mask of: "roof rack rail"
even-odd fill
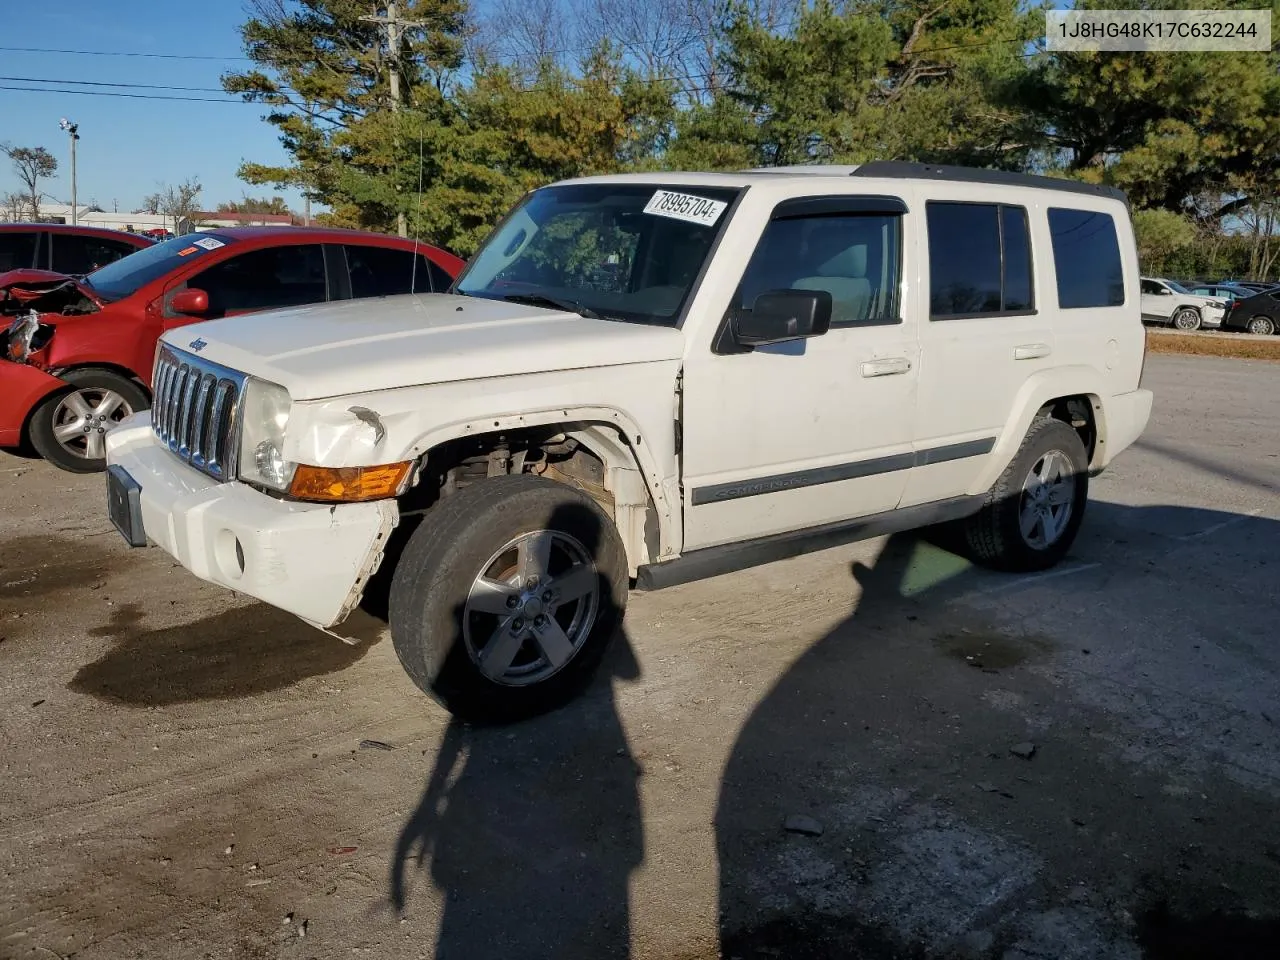
[[[892,179],[926,179],[1030,187],[1115,199],[1128,204],[1126,194],[1118,188],[1044,176],[1006,171],[900,161],[874,161],[857,166],[849,175],[855,177],[866,177]]]

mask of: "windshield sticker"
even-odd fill
[[[682,193],[658,190],[644,208],[643,213],[672,218],[707,226],[715,225],[727,205],[726,201],[714,200]]]
[[[221,247],[225,245],[223,241],[217,239],[212,237],[205,237],[194,241],[195,245],[210,251]]]
[[[189,246],[177,252],[177,256],[184,257],[198,252],[199,247],[193,246]]]

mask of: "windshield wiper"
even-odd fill
[[[552,308],[576,313],[581,316],[588,319],[602,319],[598,313],[576,301],[566,298],[551,297],[541,294],[507,294],[499,298],[505,301]]]

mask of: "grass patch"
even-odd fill
[[[1247,339],[1229,334],[1211,335],[1188,335],[1147,329],[1147,350],[1152,353],[1213,356],[1280,361],[1280,336],[1274,336],[1266,340]]]

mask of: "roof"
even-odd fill
[[[245,222],[253,224],[274,225],[287,225],[294,222],[294,217],[289,214],[278,214],[224,211],[200,211],[191,215],[191,219],[197,222],[206,221],[224,220]]]
[[[990,169],[897,161],[874,161],[858,165],[816,164],[753,168],[727,173],[673,172],[577,178],[574,182],[582,183],[597,179],[636,183],[677,182],[707,186],[744,187],[752,183],[771,182],[817,177],[947,181],[1047,190],[1085,195],[1128,203],[1125,194],[1117,188],[1061,178]]]
[[[19,223],[0,223],[0,231],[6,232],[38,230],[62,234],[105,237],[129,242],[140,247],[149,246],[153,239],[122,230],[80,225],[48,223],[17,222]]]
[[[368,231],[341,228],[316,226],[261,225],[254,226],[212,227],[196,232],[214,234],[234,239],[247,240],[268,237],[286,237],[293,241],[305,239],[317,242],[349,242],[355,240],[375,240],[384,245],[401,246],[411,249],[416,245],[414,239]],[[434,246],[424,241],[416,241],[419,248]]]

